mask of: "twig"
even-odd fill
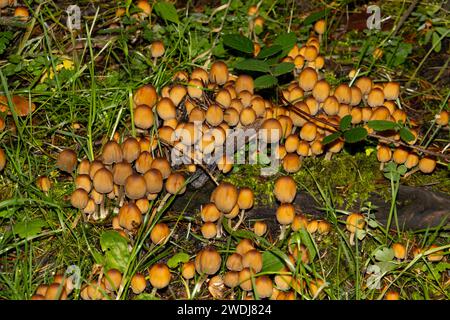
[[[368,136],[391,143],[397,144],[407,148],[414,149],[425,154],[426,154],[441,158],[450,163],[450,156],[440,153],[428,150],[414,145],[410,145],[403,142],[395,140],[391,138],[384,137],[375,133],[368,133]],[[322,123],[335,129],[339,132],[339,126],[323,119],[313,116],[309,114],[298,108],[294,105],[288,101],[281,95],[281,98],[287,105],[289,109],[295,112],[300,115],[314,120]]]

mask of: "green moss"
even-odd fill
[[[432,174],[425,174],[418,172],[412,175],[408,178],[401,182],[410,186],[432,186],[433,191],[438,191],[450,194],[450,171],[443,168],[438,167]]]
[[[293,175],[294,179],[299,183],[299,190],[307,191],[316,197],[320,196],[315,183],[314,177],[322,188],[326,188],[329,186],[332,191],[336,204],[340,207],[348,208],[355,204],[366,200],[372,192],[376,192],[387,191],[387,185],[375,182],[384,180],[379,169],[379,164],[374,153],[368,156],[364,153],[349,154],[347,153],[342,153],[334,156],[332,160],[325,160],[323,157],[319,158],[306,158],[303,163],[300,171]],[[279,176],[279,174],[268,177],[260,177],[260,171],[261,167],[254,165],[238,165],[224,180],[232,183],[238,187],[251,187],[257,197],[256,202],[263,205],[267,205],[274,202],[273,192],[272,194],[274,180]]]

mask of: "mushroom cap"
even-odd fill
[[[116,269],[110,269],[105,273],[104,278],[105,288],[110,291],[117,291],[119,288],[122,281],[122,275],[120,271]]]
[[[262,221],[256,221],[254,224],[253,228],[254,232],[256,235],[261,237],[266,233],[268,228],[266,223]]]
[[[129,203],[124,205],[119,209],[118,219],[119,217],[119,225],[123,228],[127,229],[129,231],[133,231],[137,228],[139,227],[142,222],[142,214],[138,207],[133,203]]]
[[[224,279],[223,277],[224,284],[228,287],[233,288],[239,285],[239,272],[235,271],[229,271],[224,274]]]
[[[147,285],[147,283],[144,275],[140,273],[137,273],[132,276],[130,284],[134,294],[138,294],[142,293],[145,289]]]
[[[134,123],[136,127],[146,130],[152,127],[154,122],[154,116],[153,111],[150,106],[144,105],[138,105],[134,110],[133,119],[134,117]]]
[[[164,179],[168,178],[171,172],[171,167],[169,161],[164,157],[155,157],[151,165],[151,168],[159,170],[162,175],[163,179]]]
[[[217,208],[215,204],[213,203],[208,203],[204,205],[203,205],[201,209],[201,218],[203,222],[215,222],[219,219],[222,214]]]
[[[273,284],[271,279],[267,276],[258,276],[255,281],[256,291],[260,299],[261,298],[267,298],[272,296],[273,290]]]
[[[166,264],[162,263],[157,263],[152,266],[149,271],[149,279],[151,284],[154,288],[161,289],[165,287],[170,283],[171,277],[170,271]]]
[[[146,184],[146,188],[147,192],[153,194],[158,193],[162,190],[163,184],[163,177],[161,173],[158,169],[154,168],[150,168],[144,175],[145,182]]]
[[[323,19],[319,19],[321,20],[316,21],[314,25],[314,30],[317,34],[321,35],[325,33],[327,24],[326,25],[326,21]]]
[[[243,268],[251,268],[254,272],[255,273],[259,273],[262,269],[263,263],[263,259],[262,255],[258,250],[254,249],[252,249],[245,253],[242,258],[242,262]]]
[[[255,249],[255,248],[252,241],[249,239],[248,239],[245,238],[240,240],[236,247],[236,252],[242,256],[249,251]]]
[[[16,113],[19,117],[23,117],[35,111],[36,107],[34,103],[23,97],[14,95],[11,98],[14,109]],[[7,96],[1,94],[0,99],[0,112],[7,112],[8,116],[12,114],[10,109],[9,108]]]
[[[56,165],[60,170],[68,173],[72,173],[76,167],[77,165],[77,157],[76,152],[70,149],[65,149],[58,154]]]
[[[250,188],[244,187],[246,188],[241,188],[239,191],[238,198],[237,202],[240,209],[244,210],[248,210],[249,209],[253,206],[254,202],[254,196],[253,192]]]
[[[260,137],[265,141],[269,143],[277,142],[278,141],[282,138],[283,134],[282,127],[280,123],[277,119],[269,118],[271,119],[267,119],[262,123],[260,131],[261,133]]]
[[[209,74],[209,81],[213,83],[217,83],[219,85],[223,85],[227,82],[228,78],[228,68],[226,64],[222,61],[215,61],[211,66]]]
[[[78,188],[72,193],[71,198],[71,205],[76,208],[79,209],[84,209],[88,203],[89,197],[88,193],[84,189]]]
[[[139,142],[133,137],[129,137],[122,143],[123,159],[128,162],[130,163],[136,160],[139,156],[141,152]]]
[[[144,177],[138,174],[132,174],[126,179],[125,184],[125,193],[128,198],[133,199],[139,199],[144,197],[147,192],[147,188],[146,183]]]
[[[109,165],[117,162],[121,162],[123,159],[123,154],[122,150],[120,146],[116,141],[112,140],[106,143],[103,148],[102,153],[102,162],[107,165]]]
[[[436,166],[436,160],[430,157],[425,157],[419,160],[419,167],[420,171],[427,174],[433,172]]]
[[[157,58],[163,56],[165,51],[164,45],[162,41],[161,41],[158,40],[151,43],[150,48],[151,54],[153,58]]]
[[[243,268],[242,256],[238,253],[233,253],[227,258],[226,265],[227,269],[231,271],[241,271]]]
[[[186,180],[182,174],[178,173],[171,173],[168,177],[165,184],[166,191],[172,194],[183,194],[186,190]]]
[[[182,268],[182,277],[188,280],[194,278],[195,274],[195,263],[192,261],[188,261],[190,262],[183,263]]]
[[[201,226],[201,230],[202,236],[206,239],[211,239],[217,236],[217,227],[215,223],[211,222],[206,222]]]
[[[236,78],[235,87],[236,93],[239,94],[240,92],[245,90],[253,94],[254,90],[254,81],[252,77],[248,75],[242,74],[243,75],[239,75],[237,79]]]
[[[95,174],[93,178],[93,186],[96,191],[100,193],[105,194],[109,193],[114,190],[112,189],[114,188],[113,175],[109,170],[105,168],[100,168]]]
[[[134,173],[132,166],[131,165],[131,164],[126,161],[121,161],[123,162],[115,163],[112,170],[113,178],[114,183],[122,187],[125,183],[127,178]]]
[[[298,79],[300,88],[301,88],[305,91],[311,91],[314,87],[316,83],[318,80],[318,75],[315,69],[314,69],[310,67],[305,67],[301,72]]]
[[[196,257],[195,261],[195,265],[196,271],[200,274],[204,274],[211,275],[215,274],[219,270],[221,265],[222,259],[220,255],[217,250],[212,247],[206,247],[199,252]]]
[[[227,182],[223,182],[218,185],[214,191],[214,202],[219,211],[224,212],[222,213],[227,213],[231,212],[233,208],[236,204],[238,199],[238,192],[235,186]]]
[[[163,223],[157,223],[153,228],[150,234],[150,236],[152,243],[158,245],[158,244],[162,244],[167,238],[170,234],[170,230],[167,224]]]
[[[133,99],[135,106],[144,105],[146,105],[151,108],[156,104],[158,97],[155,87],[149,84],[148,84],[139,88],[134,94]]]
[[[292,223],[293,220],[295,216],[295,210],[294,206],[290,203],[282,203],[278,208],[276,212],[276,216],[277,220],[280,224],[284,225]]]
[[[349,232],[354,233],[357,231],[355,230],[361,230],[364,228],[365,224],[365,220],[363,215],[359,213],[351,213],[347,218],[346,223],[346,227]]]
[[[239,273],[239,280],[240,288],[245,291],[251,291],[252,289],[252,283],[251,279],[253,274],[252,270],[249,268],[243,268]]]

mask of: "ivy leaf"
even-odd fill
[[[255,79],[254,84],[255,88],[258,89],[264,89],[272,87],[276,85],[277,85],[278,81],[277,78],[271,75],[264,75]]]
[[[259,59],[264,59],[272,56],[282,51],[283,49],[281,45],[273,45],[271,46],[262,48],[260,52],[256,58]]]
[[[169,259],[167,263],[168,267],[172,269],[177,267],[180,263],[185,263],[189,261],[189,256],[188,254],[183,252],[179,252]]]
[[[401,139],[405,141],[405,142],[409,142],[414,140],[415,138],[414,134],[408,129],[404,127],[400,129],[399,132]]]
[[[287,54],[294,46],[296,44],[297,40],[295,33],[291,32],[290,33],[286,33],[276,36],[278,37],[274,40],[273,45],[280,45],[282,48],[283,55]]]
[[[241,35],[237,34],[230,34],[228,35],[224,35],[223,38],[223,43],[227,46],[233,49],[246,53],[250,54],[253,53],[253,42],[249,39]]]
[[[372,121],[368,121],[368,126],[376,131],[381,131],[394,130],[397,126],[397,124],[395,122],[383,120],[370,120]]]
[[[335,132],[323,138],[322,143],[324,145],[326,145],[336,140],[341,137],[341,132]]]
[[[46,226],[46,222],[44,220],[38,219],[34,219],[36,220],[29,221],[27,220],[16,223],[13,227],[13,232],[20,237],[23,238],[31,237],[36,235],[40,233],[43,227]]]
[[[283,62],[279,64],[272,68],[272,75],[274,76],[278,76],[291,72],[295,67],[296,66],[292,63],[288,62]]]
[[[180,23],[179,18],[175,7],[173,4],[166,2],[162,1],[155,4],[154,7],[156,14],[165,20],[175,23]]]
[[[350,115],[345,115],[341,120],[339,125],[341,130],[344,131],[350,128],[351,122],[352,120],[352,116]]]
[[[262,255],[263,261],[263,266],[261,272],[277,272],[281,270],[284,266],[284,263],[282,259],[281,259],[276,255],[270,251],[264,251]]]
[[[240,61],[235,64],[235,68],[243,70],[261,72],[267,72],[271,71],[269,66],[266,62],[254,59],[246,59],[241,61]]]
[[[345,143],[346,142],[351,143],[355,143],[365,139],[366,138],[368,133],[366,129],[362,127],[356,127],[344,132]]]
[[[105,260],[107,268],[113,268],[117,269],[123,273],[126,269],[130,258],[130,254],[128,250],[128,245],[127,240],[123,237],[116,231],[110,230],[102,233],[100,240],[100,244],[103,251],[105,251]]]

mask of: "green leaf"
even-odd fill
[[[309,25],[325,17],[329,14],[330,10],[331,9],[327,9],[317,12],[311,14],[303,20],[303,25]]]
[[[290,73],[295,67],[296,66],[292,63],[288,62],[283,62],[279,64],[272,68],[272,75],[275,76],[281,76],[279,75]]]
[[[407,128],[404,127],[399,130],[399,132],[400,136],[403,141],[408,142],[413,141],[415,138],[414,134]]]
[[[241,35],[237,34],[229,34],[223,36],[223,41],[224,45],[239,51],[250,54],[253,53],[253,42],[249,39]]]
[[[341,130],[344,131],[350,128],[351,122],[352,120],[352,116],[350,115],[345,115],[341,120],[339,125]]]
[[[133,300],[160,300],[159,298],[152,294],[148,293],[141,293],[133,298]]]
[[[281,270],[284,266],[284,264],[283,260],[276,255],[270,251],[264,251],[262,255],[263,261],[263,266],[261,272],[277,272]]]
[[[128,249],[128,245],[127,240],[123,237],[116,231],[111,230],[102,233],[100,240],[100,244],[103,251],[105,251],[105,260],[107,268],[113,268],[117,269],[123,273],[126,269],[130,258],[130,253]]]
[[[235,68],[248,71],[267,72],[271,71],[269,65],[265,62],[260,60],[252,59],[247,59],[240,61],[235,64]]]
[[[278,37],[274,40],[273,45],[278,45],[282,47],[283,55],[287,54],[294,46],[296,44],[297,40],[295,33],[291,32],[290,33],[286,33],[276,36]]]
[[[392,121],[380,120],[370,120],[372,121],[368,121],[368,126],[376,131],[381,131],[394,130],[397,126],[397,124],[396,123]]]
[[[374,255],[375,259],[379,261],[384,262],[392,261],[394,258],[394,250],[390,248],[386,247],[384,247],[377,250]]]
[[[350,143],[355,143],[365,139],[366,138],[368,133],[366,129],[362,127],[356,127],[344,132],[344,134],[345,142]]]
[[[264,75],[255,79],[254,84],[255,88],[258,89],[264,89],[269,88],[275,86],[278,82],[277,78],[271,75]]]
[[[315,245],[310,233],[304,228],[302,228],[293,234],[290,240],[290,244],[294,243],[299,245],[302,244],[307,248],[309,255],[311,261],[313,261],[317,253]]]
[[[341,132],[335,132],[323,138],[322,143],[324,145],[326,145],[336,140],[341,137]]]
[[[281,45],[273,45],[271,46],[262,48],[260,52],[256,58],[259,59],[264,59],[272,56],[282,51],[283,49]]]
[[[174,269],[172,268],[176,268],[180,263],[185,263],[189,261],[189,256],[188,254],[183,252],[179,252],[169,259],[167,263],[168,267]]]
[[[435,52],[440,52],[441,50],[441,41],[440,37],[438,33],[434,32],[432,36],[432,43]]]
[[[25,238],[34,236],[40,233],[43,227],[46,226],[46,222],[40,219],[36,219],[31,221],[26,220],[21,222],[16,223],[13,227],[13,231],[14,233],[22,238]]]
[[[179,18],[176,9],[174,5],[170,3],[162,1],[160,1],[154,5],[154,9],[157,15],[164,19],[165,20],[175,23],[180,23]]]

